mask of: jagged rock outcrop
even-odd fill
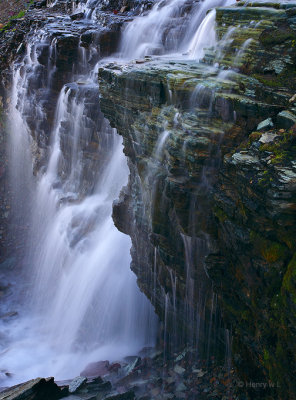
[[[24,400],[22,399],[30,400],[38,400],[42,399],[46,400],[56,400],[61,398],[65,396],[65,391],[59,388],[54,381],[54,378],[46,378],[48,379],[41,378],[37,378],[30,381],[17,385],[5,390],[0,393],[0,400]]]
[[[251,392],[252,398],[296,398],[293,380],[295,361],[295,281],[295,226],[295,93],[296,89],[295,70],[296,3],[291,2],[257,3],[217,9],[216,20],[219,40],[217,48],[207,50],[203,62],[146,60],[123,67],[112,63],[99,71],[102,111],[123,137],[131,173],[129,185],[122,193],[120,201],[114,205],[114,219],[117,227],[132,237],[133,269],[138,277],[139,284],[174,331],[176,324],[186,326],[196,323],[196,312],[203,320],[208,318],[208,330],[191,331],[192,336],[206,333],[210,336],[217,295],[222,309],[224,323],[233,333],[233,360],[245,382],[272,382],[271,387]],[[212,296],[211,287],[213,282],[215,290]],[[177,309],[177,318],[172,317]]]

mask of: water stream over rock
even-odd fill
[[[215,45],[215,37],[213,33],[214,10],[206,16],[207,9],[231,2],[215,0],[189,5],[179,0],[157,2],[151,10],[129,22],[119,17],[116,23],[120,26],[125,23],[118,49],[111,47],[104,51],[106,27],[100,26],[97,10],[103,4],[90,0],[74,6],[74,11],[84,13],[81,20],[72,22],[69,16],[50,16],[42,30],[28,34],[25,55],[14,63],[10,111],[10,172],[15,221],[12,226],[25,225],[26,236],[23,240],[22,274],[17,278],[9,300],[3,308],[3,314],[12,307],[19,315],[9,321],[2,320],[1,325],[5,336],[2,347],[2,368],[12,374],[6,386],[40,375],[53,375],[59,379],[69,378],[80,373],[87,363],[104,359],[114,361],[155,343],[157,319],[148,300],[139,290],[135,276],[130,269],[130,239],[115,228],[112,218],[112,204],[128,181],[128,170],[121,139],[99,110],[99,88],[96,81],[99,64],[103,66],[102,55],[108,55],[117,49],[113,59],[117,62],[147,56],[187,52],[186,58],[198,59],[203,56],[203,47]],[[186,302],[190,304],[193,296],[190,271],[192,252],[191,239],[184,235],[187,271]],[[164,128],[156,144],[153,155],[160,162],[170,133]],[[164,293],[166,306],[165,326],[168,320],[169,302],[176,311],[176,278],[170,270],[173,299],[169,299],[169,292]],[[192,316],[192,309],[188,309],[186,319],[199,326],[199,314]],[[216,300],[212,298],[212,318],[215,313]],[[58,2],[51,2],[50,6],[55,7]],[[146,180],[152,176],[148,170]]]

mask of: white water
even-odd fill
[[[84,14],[84,18],[88,19],[92,19],[95,20],[96,18],[96,14],[97,10],[99,10],[104,3],[107,3],[103,0],[87,0],[83,2],[79,1],[79,2],[75,10],[77,12],[83,12]]]
[[[29,44],[27,54],[22,63],[15,65],[10,115],[11,139],[10,147],[12,188],[15,194],[15,203],[24,224],[29,224],[26,252],[24,260],[25,272],[17,283],[22,289],[13,304],[20,316],[9,323],[2,322],[0,327],[5,339],[1,348],[1,368],[14,375],[3,385],[10,385],[39,376],[53,375],[58,379],[70,378],[80,373],[87,363],[104,359],[114,360],[138,352],[143,346],[155,343],[155,317],[148,301],[138,289],[135,276],[130,270],[130,239],[115,228],[111,216],[113,200],[117,198],[122,187],[127,183],[128,171],[120,138],[101,117],[98,126],[100,141],[99,157],[103,157],[98,170],[84,167],[83,143],[90,144],[93,131],[88,127],[92,118],[87,105],[89,91],[97,90],[83,50],[80,64],[86,67],[81,77],[73,76],[73,81],[80,79],[81,85],[65,85],[61,91],[55,110],[54,123],[49,133],[51,138],[47,162],[35,179],[32,174],[34,160],[40,156],[35,151],[37,147],[32,137],[44,134],[41,127],[47,117],[37,95],[42,87],[50,91],[51,79],[54,66],[50,66],[47,77],[38,81],[40,66],[36,51],[36,43]],[[159,1],[146,16],[137,17],[124,31],[120,51],[124,58],[135,58],[150,54],[159,54],[192,50],[192,58],[200,57],[200,47],[210,43],[204,40],[207,35],[207,29],[213,29],[212,13],[201,24],[208,8],[230,3],[226,1],[206,1],[198,5],[180,26],[182,0],[172,0],[163,5]],[[165,131],[157,143],[154,157],[160,157],[169,134]],[[32,132],[27,120],[30,116],[37,121],[37,128]],[[89,188],[85,188],[85,173],[93,175]],[[70,157],[65,157],[63,148],[66,135]],[[85,6],[85,11],[92,10],[89,0]],[[170,27],[169,33],[165,35],[169,23]]]
[[[199,2],[195,5],[189,14],[182,10],[184,4],[184,0],[169,0],[166,2],[157,2],[149,13],[143,16],[136,17],[132,22],[127,25],[123,32],[120,49],[120,56],[126,59],[139,58],[149,55],[175,54],[179,56],[184,52],[189,59],[200,59],[204,53],[204,48],[214,46],[216,42],[215,31],[215,11],[213,10],[207,15],[208,11],[216,7],[223,6],[227,6],[233,4],[235,0],[207,0]]]
[[[189,48],[188,46],[188,51],[190,58],[197,59],[201,59],[204,54],[204,49],[214,46],[216,42],[215,26],[215,22],[216,14],[215,10],[211,10],[202,22],[199,27],[190,43]]]
[[[96,123],[95,128],[91,128],[92,110],[89,105],[90,94],[94,93],[94,98],[98,98],[98,89],[91,77],[93,72],[85,70],[85,75],[78,78],[85,83],[64,85],[57,102],[54,122],[50,133],[51,141],[48,161],[35,179],[32,174],[32,163],[36,155],[34,151],[37,147],[31,137],[42,133],[37,128],[33,132],[26,121],[35,115],[42,123],[47,117],[41,103],[32,88],[39,85],[41,66],[38,61],[38,38],[28,46],[27,54],[22,63],[15,66],[10,114],[11,139],[10,146],[11,180],[15,191],[16,209],[24,202],[27,206],[27,213],[19,213],[21,222],[29,225],[24,263],[26,270],[17,285],[24,281],[26,286],[13,305],[20,315],[13,321],[1,323],[1,331],[7,333],[1,356],[1,369],[13,375],[4,385],[10,385],[39,376],[53,376],[57,379],[76,377],[89,362],[107,359],[112,361],[136,353],[145,346],[154,344],[156,318],[148,301],[138,288],[135,275],[130,271],[130,238],[116,230],[112,218],[112,205],[128,178],[128,168],[122,149],[122,140],[101,116]],[[99,163],[88,166],[83,152],[95,133],[99,136]],[[84,188],[87,173],[89,187]],[[63,146],[66,137],[66,154]],[[91,170],[96,165],[100,170]],[[95,103],[99,115],[99,105]]]
[[[146,15],[137,17],[132,22],[127,25],[125,30],[124,30],[120,48],[120,54],[125,58],[136,58],[154,54],[163,54],[165,50],[164,35],[165,31],[172,22],[180,17],[180,9],[184,2],[183,0],[169,0],[164,6],[163,2],[157,2],[150,12]],[[175,51],[177,46],[176,42],[172,49]]]
[[[242,62],[246,52],[248,48],[251,44],[253,41],[253,39],[251,37],[244,42],[242,46],[237,53],[237,54],[233,62],[234,66],[235,67],[239,67]]]

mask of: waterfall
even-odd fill
[[[85,71],[77,76],[73,73],[72,82],[63,86],[57,100],[52,123],[50,123],[45,99],[53,95],[51,79],[53,66],[47,65],[48,71],[39,62],[41,49],[49,45],[49,54],[54,54],[55,40],[49,40],[44,32],[41,38],[33,36],[29,41],[24,59],[15,64],[10,111],[10,159],[11,178],[15,200],[15,211],[23,204],[27,205],[26,212],[19,213],[19,222],[28,226],[23,266],[25,270],[17,283],[24,288],[13,303],[19,317],[1,326],[8,332],[7,343],[1,348],[2,368],[12,374],[9,385],[38,376],[54,376],[58,379],[70,378],[80,373],[87,363],[104,359],[117,360],[125,356],[136,353],[145,346],[154,344],[156,318],[148,301],[138,288],[135,276],[130,269],[130,238],[116,230],[112,218],[112,203],[117,198],[122,187],[128,183],[128,169],[126,159],[123,153],[122,140],[103,117],[98,106],[99,89],[94,79],[95,75],[86,62]],[[48,127],[48,135],[42,128],[44,122]],[[38,153],[40,144],[44,146],[42,155]],[[97,148],[91,153],[92,145]],[[79,67],[84,64],[78,60]]]
[[[129,59],[134,58],[138,58],[151,55],[176,54],[179,58],[183,52],[188,53],[188,58],[198,59],[202,57],[204,48],[209,47],[214,45],[216,41],[215,34],[215,12],[211,11],[206,18],[208,10],[220,6],[226,6],[232,4],[235,0],[207,0],[199,2],[189,11],[187,10],[183,0],[169,0],[164,3],[160,1],[156,3],[150,12],[143,16],[138,16],[130,23],[126,27],[123,32],[121,43],[119,51],[121,57]]]
[[[167,48],[163,42],[164,33],[167,28],[173,30],[173,24],[176,29],[176,26],[173,22],[181,17],[182,6],[184,2],[183,0],[170,0],[165,5],[161,2],[157,2],[151,11],[146,15],[135,18],[133,22],[127,25],[125,30],[124,30],[120,48],[120,53],[123,57],[130,58],[137,58],[152,54],[163,54]],[[176,43],[174,43],[173,50],[176,50]],[[168,41],[169,35],[166,35],[166,41]],[[171,33],[170,37],[174,37],[175,35]]]
[[[189,46],[188,51],[190,57],[196,59],[201,59],[204,53],[204,49],[210,47],[214,46],[216,41],[215,32],[215,20],[216,14],[215,10],[211,10],[200,25]]]
[[[190,23],[187,29],[183,40],[182,45],[183,52],[187,53],[189,58],[196,59],[201,59],[204,53],[204,49],[210,47],[214,46],[216,42],[215,27],[215,7],[226,6],[233,4],[235,2],[232,0],[207,0],[202,2],[197,6]]]
[[[135,275],[130,270],[130,238],[116,230],[112,218],[112,204],[128,181],[128,170],[121,139],[99,111],[99,89],[96,83],[96,68],[83,47],[78,48],[79,59],[75,61],[71,74],[64,74],[68,79],[56,95],[57,85],[52,85],[58,70],[55,64],[57,38],[46,31],[34,34],[28,39],[26,56],[15,63],[10,108],[10,176],[13,195],[13,208],[17,218],[14,226],[25,225],[27,238],[23,240],[24,254],[21,266],[24,272],[14,281],[17,292],[6,307],[14,307],[19,316],[8,322],[0,322],[1,328],[6,333],[1,348],[2,368],[13,375],[6,384],[10,385],[39,376],[54,376],[58,379],[70,378],[80,373],[87,363],[104,359],[115,360],[137,352],[144,346],[154,344],[157,321],[151,305],[138,288]],[[159,2],[145,15],[137,17],[124,28],[119,51],[120,57],[127,59],[153,54],[180,53],[192,50],[192,58],[200,58],[202,46],[211,45],[215,38],[211,32],[209,41],[204,40],[209,27],[213,29],[213,11],[204,19],[208,8],[228,4],[228,0],[213,0],[194,4],[189,12],[181,0],[170,0],[165,3]],[[89,0],[77,6],[85,12],[90,25],[97,1]],[[165,131],[157,143],[155,158],[159,157],[170,132]],[[48,61],[44,64],[40,60],[44,48],[48,49]],[[63,34],[68,28],[62,19],[56,26],[60,23]],[[99,61],[97,53],[94,49],[89,53]]]

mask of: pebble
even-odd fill
[[[186,370],[182,367],[178,365],[177,364],[174,368],[174,371],[178,374],[180,375],[184,373]]]
[[[182,382],[178,384],[176,389],[178,393],[179,392],[182,392],[186,390],[187,390],[187,388],[184,384],[183,382]]]
[[[69,393],[75,393],[85,382],[86,384],[87,378],[81,376],[77,376],[79,377],[74,378],[69,385]]]
[[[207,373],[205,372],[200,369],[194,369],[192,372],[195,374],[197,374],[197,377],[202,377]]]

